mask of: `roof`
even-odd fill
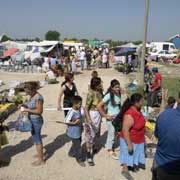
[[[180,39],[180,34],[177,34],[173,36],[168,39],[171,40],[177,37],[179,37]]]
[[[120,46],[120,47],[133,48],[137,48],[138,46],[132,43],[128,43],[126,44]]]

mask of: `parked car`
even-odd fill
[[[158,58],[162,58],[173,59],[177,57],[177,54],[173,53],[170,53],[166,50],[162,50],[160,51],[152,52],[151,51],[150,56],[157,56]]]

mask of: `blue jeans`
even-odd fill
[[[30,118],[30,120],[32,124],[32,130],[31,132],[34,145],[35,144],[42,144],[41,131],[41,130],[43,123],[43,119],[41,118]]]
[[[84,70],[84,60],[80,60],[81,64],[81,70]]]
[[[112,121],[107,121],[107,131],[108,135],[107,133],[106,147],[107,149],[111,150],[113,146],[115,137],[115,130],[113,124],[112,126]]]

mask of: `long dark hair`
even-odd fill
[[[65,76],[65,81],[60,85],[63,86],[64,85],[71,80],[74,76],[72,73],[67,73]]]
[[[112,88],[117,85],[120,85],[120,82],[118,80],[114,79],[113,79],[110,84],[110,87],[108,89],[106,94],[110,93],[110,100],[112,105],[115,106],[117,105],[114,99],[114,93],[112,89]],[[121,98],[121,94],[119,90],[119,95]]]
[[[120,117],[121,122],[123,119],[123,117],[126,111],[132,106],[139,102],[140,102],[140,100],[144,97],[139,93],[136,93],[132,94],[130,98],[128,97],[123,104],[121,108]]]
[[[95,78],[92,78],[90,83],[90,87],[92,90],[96,90],[96,87],[100,85],[102,81],[101,82],[101,78],[97,77],[93,77]]]

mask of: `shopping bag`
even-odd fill
[[[22,113],[20,113],[16,122],[16,129],[19,131],[24,132],[28,132],[32,131],[32,124],[30,120],[29,119],[28,114]]]
[[[0,128],[0,147],[4,145],[10,144],[9,143],[8,139],[5,132],[6,130],[7,132],[7,127],[2,125],[1,123]]]

